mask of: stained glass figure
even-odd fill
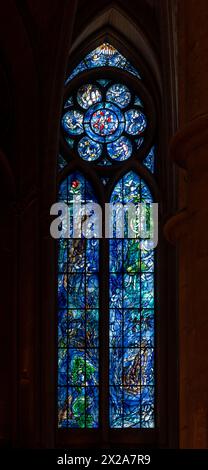
[[[135,75],[137,78],[141,78],[139,73],[122,54],[119,53],[118,50],[108,43],[103,43],[98,47],[87,55],[83,61],[81,61],[69,76],[66,81],[66,85],[70,81],[76,76],[87,69],[91,69],[101,67],[116,67],[124,70],[129,73]]]
[[[73,108],[63,116],[62,123],[66,142],[68,143],[70,148],[77,148],[78,155],[85,160],[90,162],[98,159],[102,153],[103,159],[106,149],[109,156],[113,160],[123,161],[129,158],[132,154],[132,143],[128,137],[122,134],[126,131],[131,137],[142,135],[146,128],[147,124],[147,120],[145,114],[138,109],[127,109],[132,100],[131,93],[125,85],[117,83],[109,86],[108,80],[99,80],[100,84],[104,82],[106,89],[106,95],[97,85],[89,84],[85,84],[78,89],[77,96],[77,104],[83,108],[83,113]],[[76,144],[76,146],[72,145],[72,136],[77,139],[82,133],[86,134]],[[142,137],[135,139],[137,148],[139,148],[139,142],[143,142]],[[107,147],[102,145],[107,143]]]
[[[125,85],[117,84],[113,84],[108,90],[106,94],[106,97],[107,101],[110,101],[116,104],[121,108],[125,108],[130,103],[131,99],[131,94],[127,87]]]
[[[98,87],[95,86],[91,84],[89,84],[82,86],[78,91],[77,96],[77,100],[81,107],[85,109],[87,109],[92,105],[102,100],[102,95]]]
[[[154,428],[154,302],[154,255],[153,250],[146,251],[140,248],[139,240],[135,239],[110,239],[110,329],[109,333],[110,351],[109,375],[110,383],[110,428]],[[111,203],[121,202],[125,203],[130,202],[136,203],[149,201],[152,197],[146,185],[136,173],[130,172],[119,181],[112,192]]]
[[[97,428],[99,424],[98,410],[99,406],[99,332],[98,328],[99,320],[99,285],[98,281],[99,261],[99,243],[98,239],[74,238],[67,239],[61,238],[58,243],[58,270],[59,274],[58,289],[58,420],[60,428]],[[92,187],[79,172],[74,172],[63,181],[59,190],[59,201],[67,201],[70,206],[75,195],[80,197],[81,202],[96,202]]]
[[[78,152],[81,158],[88,161],[93,161],[98,159],[102,153],[102,144],[98,143],[87,137],[84,137],[79,141],[78,146]]]
[[[138,110],[136,109],[131,109],[133,110],[128,110],[125,114],[126,123],[125,130],[130,134],[134,135],[142,133],[145,129],[147,125],[147,121],[145,115]]]
[[[130,140],[126,137],[123,136],[114,142],[108,144],[107,146],[107,150],[110,157],[114,160],[122,161],[127,159],[131,156],[132,152],[132,145]]]
[[[68,112],[63,116],[62,123],[63,127],[66,132],[67,133],[71,135],[77,135],[82,134],[84,130],[83,127],[83,114],[80,112],[76,110],[72,110]]]

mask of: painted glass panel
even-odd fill
[[[147,119],[145,114],[138,108],[129,109],[132,99],[132,95],[129,89],[124,85],[120,83],[109,84],[107,80],[99,80],[100,86],[91,84],[85,84],[78,89],[72,108],[65,113],[62,119],[62,128],[64,132],[64,137],[70,149],[77,150],[79,157],[86,161],[91,162],[99,159],[101,164],[105,165],[106,152],[109,158],[109,165],[113,161],[124,161],[131,157],[133,150],[133,145],[134,141],[137,149],[140,147],[144,139],[143,135],[147,126]],[[65,101],[64,109],[68,107],[70,98]]]
[[[70,81],[76,76],[87,69],[91,69],[101,67],[115,67],[120,68],[131,74],[135,75],[138,78],[140,78],[140,75],[137,69],[134,68],[130,63],[123,55],[118,52],[118,50],[108,43],[103,43],[98,47],[88,54],[83,61],[82,61],[75,67],[73,71],[66,80],[66,85]]]
[[[98,278],[99,266],[99,241],[93,238],[89,239],[85,238],[61,238],[58,242],[58,424],[60,428],[97,428],[99,424],[99,331],[99,282]],[[78,172],[74,172],[61,183],[59,190],[59,200],[72,204],[74,196],[78,196],[82,202],[96,202],[93,190],[88,181]]]
[[[154,427],[154,313],[154,251],[142,249],[137,239],[114,239],[109,240],[110,248],[110,286],[110,315],[109,335],[110,353],[109,363],[110,399],[110,428],[150,428]],[[131,202],[135,203],[152,201],[152,197],[148,188],[138,175],[133,172],[128,172],[117,184],[112,193],[111,202],[116,203],[120,202],[124,203]]]

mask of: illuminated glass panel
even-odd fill
[[[141,78],[139,73],[122,54],[119,53],[118,50],[108,43],[103,43],[98,47],[88,54],[86,55],[85,59],[81,61],[66,80],[66,84],[79,74],[84,71],[90,69],[102,67],[116,67],[124,70],[129,73],[134,75],[138,78]]]
[[[144,160],[143,164],[148,168],[151,173],[154,173],[155,169],[155,146],[153,146],[150,151],[146,158]]]
[[[154,428],[154,294],[154,250],[146,250],[140,246],[139,239],[110,239],[110,286],[110,326],[109,330],[110,352],[109,372],[110,390],[110,428]],[[152,195],[144,182],[135,172],[129,172],[116,184],[111,197],[111,202],[125,204],[130,202],[136,204],[143,202],[152,202]]]
[[[108,89],[106,96],[107,101],[110,101],[116,104],[121,108],[125,108],[131,101],[131,94],[127,87],[125,85],[115,84]]]
[[[131,156],[132,152],[132,144],[130,140],[126,137],[122,136],[114,142],[111,143],[107,145],[107,149],[108,153],[111,159],[121,161],[128,159]]]
[[[105,80],[99,80],[100,86],[91,84],[85,84],[79,88],[76,94],[76,102],[74,99],[72,108],[65,113],[62,119],[62,126],[64,133],[64,137],[69,147],[77,150],[79,156],[84,160],[89,162],[100,159],[104,161],[107,153],[110,160],[124,161],[131,157],[133,148],[132,144],[134,140],[138,149],[143,141],[143,137],[137,137],[143,135],[147,126],[147,119],[144,113],[137,107],[129,109],[132,99],[132,95],[129,89],[125,85],[117,83],[113,84]],[[67,98],[64,109],[68,107],[70,98]],[[83,110],[78,109],[78,104]]]
[[[58,424],[60,428],[98,428],[99,372],[99,283],[98,279],[99,263],[99,240],[87,238],[71,239],[60,238],[58,242]],[[74,172],[61,183],[59,190],[59,201],[68,202],[69,208],[75,196],[80,198],[81,202],[96,202],[92,187],[79,172]]]
[[[101,92],[98,87],[95,86],[91,84],[89,84],[82,86],[78,91],[77,96],[77,100],[80,105],[82,108],[87,109],[92,105],[102,100],[102,96]]]
[[[110,405],[109,424],[110,428],[151,428],[155,427],[154,336],[154,253],[140,248],[139,240],[116,238],[109,240],[109,324],[105,324],[109,331],[109,371],[109,401]],[[99,260],[102,266],[102,251],[99,252],[99,239],[61,239],[58,243],[58,427],[63,428],[98,428],[99,422],[99,383]],[[127,86],[112,79],[101,78],[93,80],[93,69],[102,68],[105,76],[105,67],[118,68],[134,75],[137,79],[141,78],[138,72],[123,55],[108,43],[103,43],[89,54],[80,62],[67,79],[66,84],[86,70],[92,70],[92,79],[73,90],[65,99],[61,124],[64,137],[69,153],[69,162],[76,156],[83,160],[82,165],[91,165],[91,169],[100,179],[102,187],[108,189],[113,178],[113,165],[119,164],[138,154],[145,141],[149,120],[146,114],[145,103]],[[110,202],[152,202],[152,196],[146,184],[135,172],[129,171],[114,187]],[[79,171],[75,171],[59,184],[59,201],[65,201],[70,207],[74,196],[80,196],[82,202],[97,202],[91,185]],[[143,162],[150,172],[154,173],[155,159],[155,147],[153,146]],[[65,170],[67,163],[60,154],[58,162],[58,171]]]

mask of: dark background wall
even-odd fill
[[[208,8],[206,0],[165,0],[111,1],[62,0],[26,0],[19,2],[13,0],[1,1],[0,30],[0,188],[1,200],[0,248],[1,304],[0,354],[1,379],[0,396],[0,439],[3,445],[30,447],[53,447],[55,419],[52,415],[54,396],[54,315],[55,293],[51,286],[55,268],[54,250],[49,235],[49,208],[56,195],[56,158],[58,150],[59,121],[65,73],[70,47],[80,36],[87,25],[108,7],[115,5],[142,30],[154,53],[160,71],[166,121],[164,132],[164,146],[167,150],[161,163],[166,180],[164,190],[167,195],[167,203],[165,232],[169,241],[178,247],[179,261],[177,289],[173,286],[173,296],[179,296],[178,330],[172,332],[173,342],[179,340],[179,357],[175,357],[175,365],[179,364],[179,434],[181,447],[208,447],[207,367],[208,355],[206,349],[208,325],[207,315],[208,269],[207,244],[208,235],[207,216],[207,166],[208,56]],[[169,182],[173,174],[171,157],[168,153],[169,142],[174,133],[170,151],[176,163],[179,183],[173,187]],[[176,211],[176,198],[180,211],[169,220],[171,213]],[[164,298],[164,304],[171,301]]]

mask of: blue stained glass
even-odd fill
[[[67,100],[64,105],[64,109],[66,109],[72,106],[73,106],[74,103],[73,98],[71,95]]]
[[[149,189],[145,183],[143,182],[145,181],[141,181],[141,197],[142,201],[145,201],[147,203],[151,203],[152,201],[152,195]]]
[[[154,428],[155,426],[154,409],[154,405],[150,404],[148,405],[143,405],[141,408],[141,428]],[[152,401],[151,402],[152,404]]]
[[[148,155],[144,160],[143,163],[152,173],[154,173],[155,167],[155,146],[153,146],[150,151]]]
[[[72,428],[98,428],[99,394],[99,284],[98,280],[99,264],[99,239],[69,238],[58,241],[58,322],[58,382],[59,386],[58,413],[59,427]],[[71,174],[59,185],[59,201],[65,200],[70,206],[75,196],[79,197],[81,202],[97,202],[91,184],[76,170]]]
[[[145,115],[140,111],[136,109],[132,109],[125,112],[126,125],[125,128],[126,132],[132,135],[135,135],[143,133],[147,125],[147,121]]]
[[[96,163],[100,166],[111,166],[112,164],[112,162],[111,162],[105,158],[103,158],[100,162]]]
[[[135,139],[136,147],[138,149],[141,147],[144,141],[144,138],[142,137],[138,138],[140,139]]]
[[[67,177],[59,186],[58,199],[64,202],[67,202],[68,187],[67,186]]]
[[[109,398],[110,427],[115,428],[150,428],[155,426],[154,419],[154,403],[155,397],[154,384],[154,251],[142,248],[138,239],[113,239],[109,241],[109,263],[110,277],[109,281],[110,297],[109,343],[110,349],[109,375],[110,379]],[[119,180],[114,189],[111,196],[111,202],[132,202],[136,204],[140,202],[152,201],[152,196],[149,189],[143,180],[135,173],[131,171]]]
[[[104,178],[102,177],[101,179],[102,183],[106,186],[109,180],[109,178]]]
[[[142,202],[140,192],[140,187],[141,181],[139,176],[132,171],[131,171],[122,179],[123,187],[123,201],[124,203],[128,203],[130,202],[136,204]]]
[[[58,384],[61,385],[67,385],[67,348],[59,348],[58,353]]]
[[[110,326],[110,330],[109,334],[110,334],[109,340],[111,349],[112,348],[121,348],[122,346],[123,320],[122,310],[117,308],[113,309],[111,309],[110,314],[110,319],[111,321]]]
[[[78,146],[78,152],[81,158],[88,161],[92,161],[96,160],[101,156],[102,152],[102,144],[98,143],[87,137],[84,137],[79,141]]]
[[[68,368],[67,381],[70,386],[77,385],[77,386],[81,386],[85,385],[86,381],[85,360],[85,350],[83,349],[74,349],[70,348],[67,352],[68,356]]]
[[[109,240],[110,252],[109,256],[110,260],[110,266],[109,264],[110,272],[114,272],[119,273],[123,271],[123,242],[120,240],[114,238],[114,239]]]
[[[126,387],[124,388],[123,397],[123,427],[126,428],[140,428],[140,407],[141,403],[140,392],[140,388],[138,387]]]
[[[100,142],[111,142],[115,140],[120,136],[124,129],[124,117],[120,109],[112,103],[99,103],[92,106],[88,109],[84,117],[84,127],[87,134],[90,137],[94,140]]]
[[[149,274],[142,274],[141,277],[141,297],[142,307],[145,308],[154,308],[154,275],[151,273],[147,273]]]
[[[100,134],[98,135],[105,136],[114,133],[118,126],[118,119],[115,113],[112,111],[106,109],[102,109],[97,111],[92,115],[91,122],[91,126],[96,134]]]
[[[110,373],[109,375],[110,385],[117,385],[121,386],[122,384],[123,367],[122,369],[123,361],[123,349],[118,347],[113,347],[115,348],[110,348],[109,356],[110,360]]]
[[[141,405],[142,405],[146,406],[147,404],[152,403],[154,394],[154,387],[150,386],[142,386],[141,389]]]
[[[110,82],[110,80],[106,79],[99,79],[98,81],[97,79],[97,84],[98,82],[101,86],[106,87]]]
[[[61,184],[59,190],[59,200],[61,201],[65,201],[69,203],[74,201],[73,200],[74,196],[76,196],[80,197],[82,203],[83,202],[96,202],[96,199],[92,188],[90,184],[79,171],[75,171],[66,178]]]
[[[71,308],[85,308],[86,299],[85,284],[85,276],[82,274],[70,274],[68,277],[67,283],[68,295],[68,307]]]
[[[65,239],[61,239],[59,243],[58,261],[58,264],[59,272],[67,272],[67,240]]]
[[[97,272],[99,271],[99,241],[95,239],[88,239],[90,240],[86,240],[86,271],[90,273]]]
[[[111,428],[151,428],[155,426],[154,413],[155,388],[154,367],[154,251],[141,248],[139,239],[122,238],[123,232],[113,219],[113,226],[120,238],[109,240],[109,420]],[[98,428],[99,422],[99,239],[86,239],[82,237],[74,239],[59,239],[58,244],[58,421],[60,428]],[[65,139],[69,147],[75,149],[83,160],[90,162],[103,158],[97,165],[110,165],[115,161],[122,162],[131,157],[133,148],[130,138],[121,134],[125,132],[136,137],[133,143],[135,150],[140,148],[144,141],[143,133],[147,126],[147,118],[139,108],[144,106],[139,96],[133,98],[127,86],[106,79],[96,80],[97,85],[88,83],[83,85],[78,89],[76,98],[68,97],[64,105],[65,113],[61,121]],[[85,70],[102,67],[117,67],[141,79],[137,70],[110,43],[103,43],[84,58],[67,78],[66,83]],[[110,202],[135,203],[152,202],[152,194],[144,181],[135,172],[131,171],[119,180],[112,193]],[[81,202],[97,202],[92,186],[79,171],[75,171],[59,185],[59,201],[66,201],[70,208],[75,197]],[[152,148],[143,163],[150,171],[154,172],[155,147]],[[125,211],[124,218],[125,226],[124,233],[126,238],[128,231],[128,215]],[[60,155],[59,162],[59,171],[67,164]],[[101,181],[106,185],[109,179],[102,176]],[[76,99],[78,109],[71,109]],[[117,214],[120,220],[122,215],[121,209]],[[72,228],[66,227],[72,237]],[[133,101],[135,108],[128,109]],[[74,217],[70,212],[70,222]],[[133,231],[137,228],[133,223]],[[62,221],[60,227],[66,222]]]
[[[107,101],[109,101],[113,102],[119,106],[120,108],[124,108],[130,103],[131,99],[131,94],[127,87],[124,85],[118,84],[114,84],[107,90],[106,97]]]
[[[144,272],[153,272],[154,270],[154,254],[153,250],[147,250],[143,249],[141,252],[141,270]]]
[[[67,388],[65,387],[58,387],[58,427],[60,428],[64,428],[68,427],[67,418],[68,407],[67,404]]]
[[[140,307],[140,275],[136,274],[133,275],[125,274],[123,276],[123,304],[124,308],[127,308]]]
[[[102,100],[102,95],[99,89],[99,88],[94,85],[90,84],[86,84],[79,88],[77,95],[77,100],[79,104],[82,108],[87,109],[92,105]]]
[[[134,104],[139,106],[142,107],[143,107],[143,104],[141,100],[138,96],[136,96],[134,102]]]
[[[62,125],[64,130],[68,133],[72,135],[77,135],[82,134],[84,130],[83,125],[83,114],[80,112],[75,110],[71,110],[64,115],[62,119]]]
[[[67,404],[68,418],[67,427],[72,428],[82,428],[89,427],[86,425],[86,421],[85,398],[85,387],[69,387],[68,389],[67,398],[68,402]]]
[[[60,308],[58,315],[58,347],[61,348],[66,348],[67,346],[67,323],[68,317],[67,310],[65,309],[61,310]]]
[[[66,307],[67,305],[67,275],[65,274],[59,274],[58,277],[58,299],[59,307],[62,308]]]
[[[122,241],[123,257],[123,271],[129,273],[129,275],[131,275],[139,272],[140,270],[140,266],[142,253],[141,255],[140,250],[140,245],[139,240],[131,239],[132,240],[125,239]]]
[[[98,278],[97,274],[88,274],[86,277],[86,308],[97,308],[98,306],[99,297],[98,292]]]
[[[61,171],[67,166],[67,163],[65,159],[60,155],[58,157],[58,170]]]
[[[110,400],[110,406],[109,415],[110,427],[113,428],[122,428],[123,426],[123,393],[122,389],[118,386],[110,386],[109,390]]]
[[[108,43],[103,43],[98,47],[88,54],[87,55],[84,60],[80,62],[67,79],[65,83],[66,85],[70,81],[76,76],[87,69],[102,67],[115,67],[123,69],[132,74],[138,78],[141,78],[139,73],[130,63],[125,57],[118,52],[118,50]]]
[[[123,336],[124,334],[123,343],[124,347],[129,348],[141,347],[140,346],[141,334],[141,317],[139,309],[137,309],[131,308],[133,309],[124,310],[123,313],[124,318],[123,319]]]
[[[141,384],[144,385],[154,385],[154,349],[150,348],[141,348]]]
[[[85,252],[86,240],[84,239],[70,239],[68,240],[67,253],[67,264],[68,272],[72,273],[75,272],[83,273],[85,270]],[[66,239],[65,242],[67,243]]]
[[[117,140],[107,145],[107,150],[110,157],[114,160],[123,161],[127,159],[131,156],[132,152],[132,146],[131,141],[127,138],[123,136]]]
[[[70,138],[65,136],[65,139],[67,143],[70,148],[73,148],[74,144],[74,140]]]
[[[99,406],[99,394],[98,387],[93,386],[95,387],[86,387],[86,427],[89,428],[97,428],[99,425],[99,418],[98,414]]]
[[[80,310],[81,314],[79,319],[73,320],[75,321],[68,320],[67,330],[70,338],[70,347],[78,349],[86,347],[85,346],[85,319],[83,314],[83,310]]]
[[[65,84],[66,86],[69,82],[70,81],[76,76],[80,73],[84,71],[88,68],[87,65],[83,59],[74,69],[72,73],[70,75],[65,82]]]
[[[122,284],[123,278],[122,280],[122,275],[116,274],[110,274],[110,307],[115,308],[115,307],[120,308],[122,307]]]
[[[140,363],[140,350],[136,348],[126,348],[122,350],[123,354],[123,384],[126,386],[132,386],[139,385],[141,381],[141,368],[139,367]]]
[[[154,310],[143,309],[141,315],[141,329],[142,343],[144,347],[154,347]]]

